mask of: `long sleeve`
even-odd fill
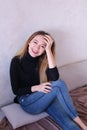
[[[58,80],[59,76],[59,73],[57,67],[53,67],[55,68],[47,68],[46,72],[48,81],[53,81]]]
[[[14,94],[18,96],[23,95],[29,93],[31,93],[31,87],[26,85],[25,83],[25,87],[23,87],[21,86],[20,73],[20,67],[19,58],[16,57],[12,59],[10,67],[10,78],[12,89]]]

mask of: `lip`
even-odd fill
[[[34,54],[38,54],[38,52],[37,52],[32,49],[32,51]]]

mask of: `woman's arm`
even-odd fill
[[[47,46],[46,44],[46,51],[48,62],[49,69],[50,68],[54,68],[56,65],[54,57],[52,53],[51,48],[53,43],[53,39],[49,36],[47,34],[45,37]]]
[[[48,68],[46,72],[48,80],[49,81],[53,81],[58,79],[59,78],[59,74],[56,64],[54,57],[52,53],[51,48],[53,43],[53,39],[49,36],[47,34],[45,37],[47,46],[46,44],[46,51],[48,63]]]
[[[21,87],[20,84],[20,78],[19,74],[20,70],[19,59],[18,57],[14,57],[11,62],[10,67],[10,78],[12,90],[15,95],[20,96],[26,94],[31,93],[31,87],[29,86]]]
[[[51,88],[51,83],[49,82],[44,82],[46,83],[42,83],[39,85],[35,85],[31,87],[31,91],[34,92],[36,91],[46,93],[51,92],[52,86]]]
[[[53,67],[55,68],[47,68],[46,73],[48,82],[49,81],[55,81],[59,79],[59,73],[57,67]]]

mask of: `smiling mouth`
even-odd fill
[[[32,49],[32,51],[34,54],[38,54],[38,52],[37,52]]]

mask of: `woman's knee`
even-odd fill
[[[64,81],[60,79],[52,82],[52,87],[66,87],[66,85]]]

